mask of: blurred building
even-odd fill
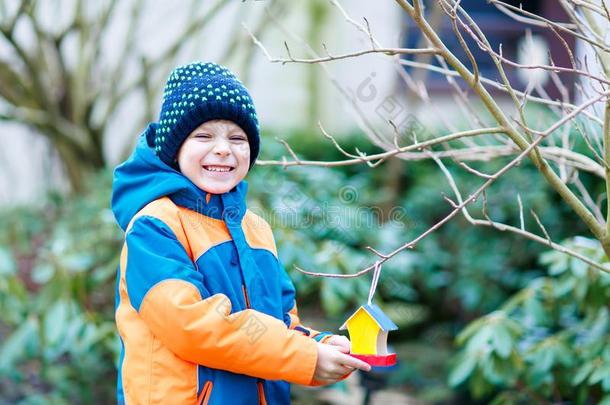
[[[373,71],[376,75],[376,86],[380,92],[391,93],[394,82],[391,67],[381,56],[366,56],[361,62],[342,61],[327,65],[328,72],[314,65],[270,63],[261,51],[256,47],[252,65],[247,74],[247,84],[255,100],[263,131],[269,127],[281,132],[307,127],[316,127],[318,119],[330,130],[340,132],[356,127],[353,116],[346,112],[344,101],[332,84],[332,80],[350,92]],[[37,201],[48,189],[66,187],[65,177],[47,141],[20,124],[0,122],[0,174],[0,205],[8,205]],[[204,29],[201,45],[183,49],[178,58],[178,65],[195,59],[217,61],[227,52],[228,41],[235,29],[242,30],[245,40],[249,40],[241,26],[242,22],[252,30],[266,6],[266,0],[234,0]],[[312,58],[305,44],[310,31],[309,22],[304,16],[310,3],[306,0],[291,1],[283,17],[269,24],[260,39],[274,57],[287,57],[284,41],[289,43],[293,57]],[[189,10],[185,7],[177,8],[174,3],[161,0],[148,0],[139,45],[150,54],[157,52],[179,28]],[[394,2],[372,2],[365,0],[343,2],[348,14],[362,25],[367,18],[377,38],[387,46],[396,46],[402,15]],[[339,54],[357,50],[367,46],[366,38],[347,22],[340,12],[327,4],[327,13],[316,37],[323,41],[331,52]],[[131,111],[141,107],[136,100],[128,103],[115,114],[108,128],[110,134],[104,147],[105,153],[113,164],[117,163],[126,142],[133,142],[142,128],[134,129]],[[119,27],[110,32],[109,62],[118,57],[125,34],[125,27],[132,23],[128,7],[117,16]],[[311,103],[312,79],[319,90]],[[308,110],[308,105],[314,105],[315,123],[311,118],[312,112]],[[228,65],[240,75],[244,74],[237,65]],[[162,100],[160,93],[156,100],[157,112]],[[322,54],[323,46],[319,43],[313,47]],[[0,53],[7,51],[6,45],[0,42]],[[66,6],[64,15],[71,9]]]
[[[570,55],[566,49],[566,44],[573,53],[576,45],[574,36],[561,33],[561,40],[547,27],[529,24],[510,17],[499,9],[484,1],[473,1],[460,3],[485,34],[491,46],[496,53],[502,52],[503,57],[524,65],[552,64],[548,55],[552,55],[552,61],[556,66],[571,67]],[[505,64],[504,67],[509,80],[517,90],[523,90],[529,85],[541,84],[552,98],[560,97],[560,92],[556,85],[549,80],[549,75],[547,71],[536,69],[521,69]],[[568,22],[568,17],[562,7],[553,0],[503,0],[504,3],[555,22]],[[463,36],[477,62],[480,73],[483,77],[502,82],[493,61],[462,28]],[[470,62],[452,29],[449,19],[445,18],[438,23],[438,33],[452,52],[470,68]],[[428,90],[433,93],[450,91],[445,78],[439,74],[432,74],[427,80]],[[421,34],[416,26],[410,25],[406,33],[405,42],[407,47],[415,47],[421,40]],[[572,90],[575,76],[562,74],[561,79],[568,90]],[[521,15],[513,9],[505,8],[506,12]],[[521,16],[527,19],[527,14]],[[493,92],[499,95],[503,93]]]
[[[432,109],[409,93],[392,58],[381,55],[369,55],[317,65],[290,63],[271,63],[257,47],[251,65],[245,73],[237,63],[229,66],[245,77],[255,101],[263,130],[273,129],[274,134],[309,128],[312,136],[318,136],[317,123],[321,122],[330,133],[338,134],[360,129],[373,138],[376,133],[391,134],[390,119],[401,128],[416,125],[438,125],[439,110],[450,119],[464,120],[463,113],[455,105],[448,82],[442,74],[406,67],[404,71],[417,81],[422,79],[434,104]],[[384,47],[426,47],[417,28],[394,1],[349,0],[341,2],[350,19],[328,3],[319,25],[312,28],[312,21],[304,17],[313,2],[306,0],[291,1],[282,18],[271,22],[260,38],[273,57],[287,57],[284,41],[288,43],[293,57],[308,58],[315,56],[309,47],[319,56],[326,56],[322,42],[334,56],[370,48],[370,37],[361,31],[368,24],[375,39]],[[0,122],[0,139],[4,147],[0,149],[0,205],[35,201],[51,188],[65,188],[66,182],[60,166],[46,140],[20,125]],[[579,56],[592,51],[582,46],[577,51],[573,36],[562,35],[563,41],[547,28],[528,25],[511,19],[485,1],[470,1],[461,3],[485,33],[496,52],[501,44],[503,55],[512,60],[528,64],[550,64],[549,55],[557,66],[570,66],[570,55],[565,45]],[[265,0],[235,0],[204,29],[201,43],[179,52],[178,63],[186,63],[194,59],[217,61],[234,50],[227,48],[228,37],[243,23],[252,30],[267,5]],[[140,46],[152,55],[170,38],[189,11],[162,0],[148,0]],[[109,135],[104,145],[105,154],[113,165],[119,162],[126,144],[133,143],[141,128],[131,120],[131,112],[140,107],[136,100],[129,102],[114,115],[109,125]],[[506,68],[508,76],[517,89],[523,90],[529,85],[540,85],[553,99],[561,96],[561,86],[544,71]],[[508,0],[507,3],[517,6],[522,3],[525,10],[555,21],[567,21],[562,9],[554,0]],[[447,19],[430,16],[448,46],[463,61],[469,61],[457,40]],[[500,81],[493,62],[466,34],[466,40],[476,59],[482,75],[490,79]],[[117,59],[124,32],[119,29],[113,31],[108,57]],[[562,84],[573,95],[575,77],[561,74]],[[503,92],[491,91],[498,102],[510,106],[511,102]],[[125,27],[132,23],[127,9],[119,17],[118,24]],[[407,57],[413,61],[423,61],[439,66],[435,58]],[[426,0],[430,13],[437,1]],[[161,102],[161,93],[156,96],[156,112]]]

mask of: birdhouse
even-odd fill
[[[387,352],[387,336],[389,331],[399,329],[384,312],[377,306],[373,304],[368,304],[362,306],[344,322],[339,330],[348,330],[351,342],[351,355],[364,361],[372,366],[393,366],[396,362],[396,354]]]

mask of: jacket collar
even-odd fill
[[[170,199],[177,205],[181,206],[212,218],[219,219],[229,222],[235,222],[240,223],[246,211],[246,206],[245,199],[247,191],[247,182],[243,180],[230,191],[222,194],[211,194],[197,188],[193,188],[183,189],[169,195]]]
[[[200,189],[185,176],[174,168],[167,165],[158,158],[146,140],[153,137],[158,125],[152,122],[141,135],[132,155],[115,169],[114,174],[112,198],[112,210],[118,223],[124,231],[135,214],[150,202],[168,195],[176,204],[214,218],[221,219],[232,217],[240,223],[246,211],[245,199],[247,190],[247,183],[243,180],[230,192],[219,195],[209,195]]]

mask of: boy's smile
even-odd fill
[[[234,170],[235,169],[231,166],[213,165],[215,166],[208,165],[204,165],[203,168],[208,171],[215,172],[228,172],[232,170]]]
[[[248,139],[244,131],[237,125],[231,121],[225,120],[212,120],[204,123],[190,133],[178,151],[177,160],[180,171],[198,187],[207,192],[214,194],[221,194],[229,191],[243,179],[249,170],[250,160],[250,149]]]

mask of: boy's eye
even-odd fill
[[[202,133],[198,133],[194,135],[194,138],[203,139],[207,139],[211,138],[211,136],[210,134]]]
[[[229,140],[240,141],[245,141],[248,139],[244,136],[233,136],[229,138],[231,139]]]

